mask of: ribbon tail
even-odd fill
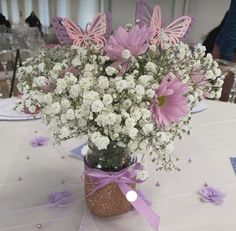
[[[130,202],[133,206],[145,219],[152,228],[157,231],[159,226],[160,218],[147,204],[137,193],[137,198],[134,202]],[[126,184],[120,183],[119,186],[124,195],[125,195],[130,191],[134,191],[130,186]]]

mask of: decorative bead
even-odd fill
[[[37,224],[36,227],[37,229],[41,229],[42,225],[41,224]]]
[[[137,193],[134,191],[132,190],[128,192],[127,191],[126,198],[129,202],[133,202],[137,200]]]
[[[160,185],[158,181],[155,185],[155,186],[159,187]]]

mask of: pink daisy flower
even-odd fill
[[[120,66],[122,67],[120,75],[121,74],[122,74],[128,70],[130,66],[130,61],[123,58],[122,53],[125,49],[129,50],[130,51],[130,55],[136,57],[143,54],[147,51],[149,43],[148,43],[150,35],[150,31],[148,27],[145,25],[140,28],[139,25],[135,25],[130,31],[126,31],[124,28],[120,27],[115,31],[113,36],[111,36],[110,41],[109,39],[107,46],[105,48],[106,54],[113,62],[112,66],[116,68]]]
[[[126,31],[124,28],[120,27],[115,31],[113,37],[112,35],[105,49],[107,56],[109,56],[111,60],[115,61],[119,60],[123,60],[122,53],[123,49],[127,49],[130,51],[131,55],[135,57],[139,55],[143,54],[147,51],[148,47],[148,42],[150,34],[149,28],[146,27],[146,25],[140,28],[139,25],[135,25],[130,31]]]
[[[176,77],[170,79],[171,75],[167,75],[163,80],[158,88],[156,89],[155,94],[151,102],[151,104],[150,111],[151,111],[156,124],[159,126],[163,125],[166,126],[173,122],[178,122],[181,117],[181,116],[186,115],[189,111],[189,109],[187,103],[187,99],[184,95],[187,91],[187,85],[184,84]]]

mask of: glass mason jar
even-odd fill
[[[132,159],[127,148],[125,147],[121,147],[117,145],[117,142],[112,142],[108,145],[107,149],[98,150],[98,149],[89,139],[88,144],[89,149],[88,151],[85,158],[86,163],[90,168],[94,168],[99,169],[105,171],[112,171],[114,172],[119,171],[131,165],[132,163]]]
[[[90,176],[85,176],[85,195],[89,195],[88,197],[86,196],[86,200],[89,210],[95,215],[99,217],[111,217],[119,215],[130,211],[132,206],[120,189],[117,183],[111,182],[107,184],[98,190],[93,191],[96,185],[96,181],[89,177]],[[85,162],[90,168],[97,169],[104,171],[114,172],[114,174],[119,171],[133,164],[133,161],[129,153],[128,149],[123,147],[119,147],[116,142],[112,142],[108,145],[107,149],[98,150],[96,146],[89,140],[88,144],[89,148],[85,158]],[[130,183],[129,185],[133,190],[135,187],[135,183]]]

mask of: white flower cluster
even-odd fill
[[[190,108],[206,94],[210,97],[218,97],[222,83],[220,76],[221,74],[216,64],[209,55],[205,57],[203,47],[197,46],[192,52],[187,45],[180,43],[166,49],[161,54],[153,44],[143,56],[131,57],[130,51],[126,48],[122,53],[123,58],[129,61],[131,67],[126,73],[121,75],[118,68],[111,66],[111,61],[102,51],[80,48],[73,46],[69,48],[65,47],[43,51],[38,58],[27,60],[18,72],[19,90],[25,95],[23,103],[33,111],[32,105],[39,105],[43,120],[48,126],[53,139],[57,143],[70,138],[88,134],[91,141],[100,149],[106,149],[109,143],[115,141],[118,145],[128,147],[131,153],[140,152],[152,155],[153,159],[158,162],[160,168],[171,169],[172,165],[169,158],[173,150],[172,142],[176,136],[180,138],[182,133],[189,132],[188,124],[190,119],[190,115],[184,116],[179,123],[173,123],[167,128],[160,127],[155,124],[150,108],[151,101],[164,76],[168,74],[178,76],[182,82],[188,84],[189,90],[186,94]],[[206,85],[197,86],[191,76],[191,71],[195,68],[199,68],[204,72]],[[22,110],[22,103],[19,103],[19,109]]]

